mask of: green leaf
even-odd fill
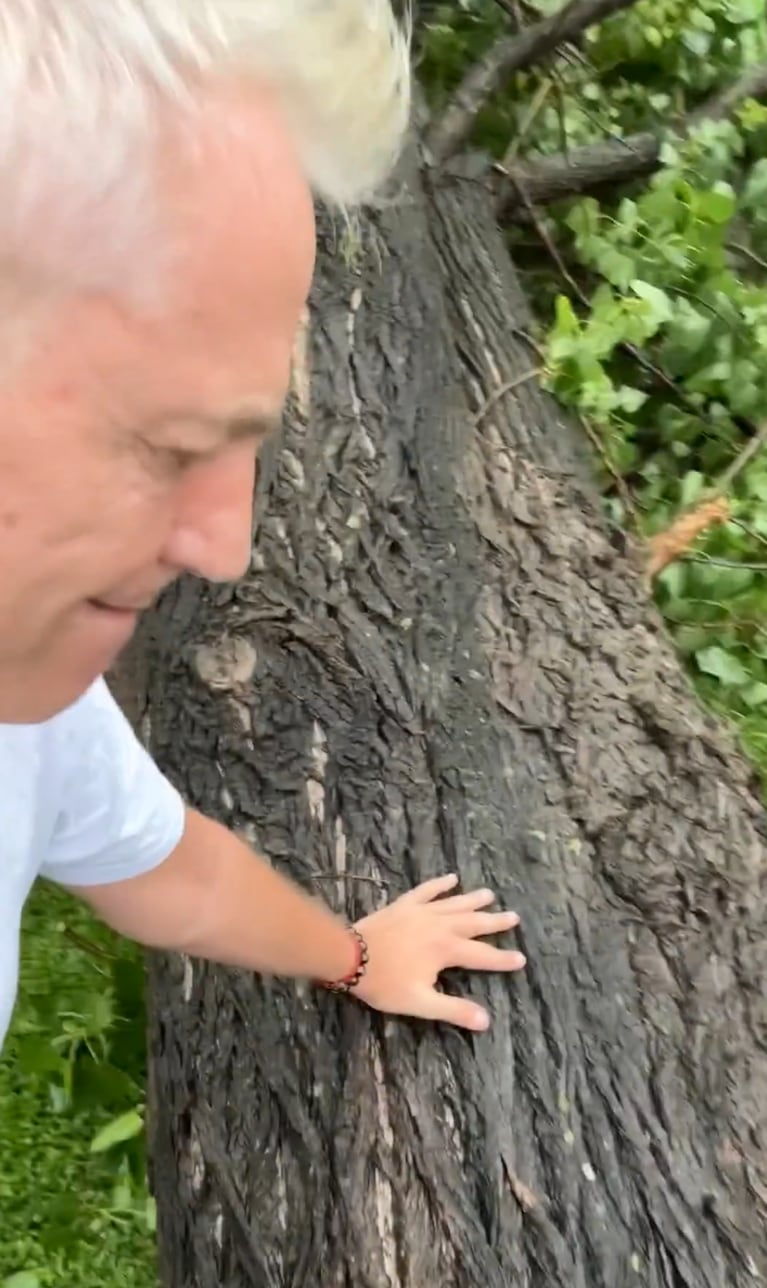
[[[670,321],[673,316],[673,305],[666,292],[648,282],[636,278],[630,282],[631,290],[649,306],[649,315],[654,324],[659,326]]]
[[[764,18],[764,0],[727,0],[724,9],[728,21],[734,24],[748,24]]]
[[[117,1144],[133,1139],[141,1133],[144,1125],[143,1114],[138,1110],[134,1109],[114,1119],[101,1129],[91,1143],[90,1150],[92,1154],[105,1152]]]
[[[683,507],[688,507],[698,498],[705,488],[705,480],[703,475],[699,471],[693,470],[686,472],[682,480],[680,491],[680,499]]]
[[[609,245],[601,245],[591,258],[595,266],[609,282],[623,290],[627,289],[636,272],[637,266],[634,258]]]
[[[767,106],[754,99],[747,99],[741,106],[737,114],[743,129],[751,131],[756,130],[767,124]]]
[[[749,678],[745,669],[735,655],[716,645],[711,645],[696,652],[695,657],[697,665],[702,672],[716,678],[724,685],[730,687],[740,687],[747,683]]]
[[[705,641],[710,639],[710,632],[704,628],[693,624],[684,624],[675,630],[674,637],[677,648],[684,656],[692,655],[705,646]]]
[[[94,1060],[88,1055],[77,1060],[73,1074],[73,1101],[77,1109],[99,1107],[103,1111],[116,1113],[134,1105],[140,1096],[140,1089],[135,1080],[125,1069],[118,1067],[109,1061]]]
[[[668,565],[660,574],[657,579],[657,584],[665,591],[668,603],[678,600],[682,597],[686,576],[686,565],[680,561],[675,561]]]
[[[743,190],[742,199],[744,207],[748,209],[759,207],[767,198],[767,158],[762,158],[753,165]]]
[[[634,413],[642,407],[647,400],[648,396],[646,393],[633,387],[624,385],[619,387],[616,391],[617,401],[617,406],[630,414]]]
[[[13,1274],[2,1281],[2,1288],[42,1288],[42,1282],[37,1271],[26,1270]]]
[[[767,683],[757,681],[743,689],[741,696],[743,701],[747,706],[753,707],[759,706],[767,702]]]
[[[579,240],[595,236],[599,229],[601,213],[599,204],[594,198],[586,198],[576,203],[570,211],[565,222],[574,233]]]
[[[26,1075],[42,1075],[61,1072],[66,1062],[56,1049],[51,1044],[50,1039],[38,1035],[31,1034],[19,1036],[16,1043],[16,1054],[19,1070]]]
[[[711,38],[706,32],[690,30],[683,33],[682,38],[685,45],[689,51],[698,57],[705,58],[709,53],[711,46]]]
[[[734,599],[752,586],[756,575],[753,570],[743,567],[727,567],[717,564],[713,561],[695,564],[691,580],[696,590],[707,598],[715,599],[721,603]]]

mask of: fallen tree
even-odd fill
[[[488,1037],[390,1020],[304,988],[162,956],[152,963],[152,1153],[164,1282],[171,1287],[507,1288],[511,1283],[542,1288],[749,1288],[767,1274],[767,1036],[764,812],[757,784],[726,733],[699,709],[644,592],[640,554],[602,519],[575,428],[536,383],[538,360],[525,338],[530,319],[483,181],[412,163],[393,199],[365,215],[339,254],[340,229],[324,218],[319,272],[287,422],[262,471],[252,573],[234,588],[180,585],[147,624],[132,660],[137,719],[158,761],[197,806],[237,829],[275,863],[353,917],[426,877],[454,868],[466,884],[488,883],[523,916],[524,976],[471,981],[495,1017]]]

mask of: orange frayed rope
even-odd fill
[[[694,510],[680,516],[665,530],[655,535],[648,543],[649,558],[647,565],[647,573],[650,578],[656,577],[663,569],[688,551],[696,539],[707,529],[715,524],[725,522],[730,518],[731,507],[727,497],[719,496],[704,502]]]

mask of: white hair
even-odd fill
[[[409,19],[396,20],[389,0],[0,0],[0,279],[21,265],[24,277],[76,288],[122,291],[132,285],[156,253],[157,234],[152,153],[161,116],[169,105],[180,121],[195,104],[195,88],[213,76],[259,77],[276,89],[310,183],[321,198],[346,207],[368,198],[394,164],[406,130],[410,108]]]

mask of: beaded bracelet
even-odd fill
[[[335,994],[345,995],[358,985],[365,974],[369,959],[368,946],[363,936],[356,927],[350,926],[349,932],[353,938],[356,948],[356,954],[354,966],[348,974],[340,980],[334,982],[321,980],[316,981],[317,985]]]

